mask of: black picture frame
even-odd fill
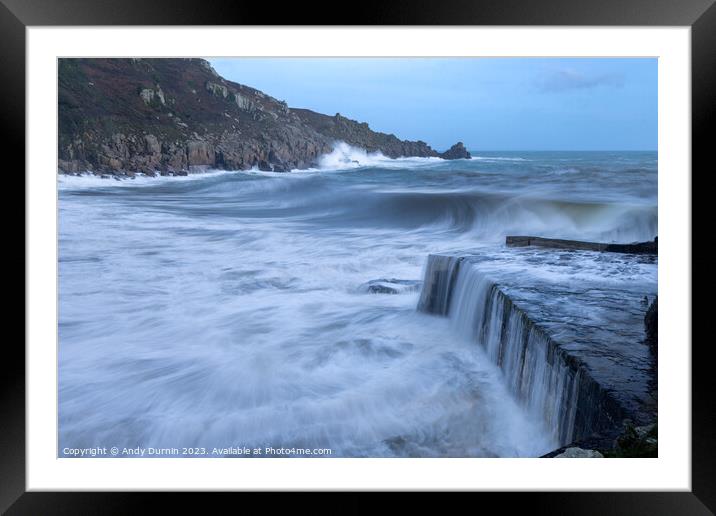
[[[711,140],[716,112],[716,11],[713,0],[492,0],[488,1],[444,0],[437,2],[377,2],[365,0],[342,14],[334,5],[310,6],[303,3],[284,3],[279,9],[260,2],[217,0],[209,3],[196,0],[65,0],[0,0],[0,118],[5,135],[2,141],[15,171],[25,170],[24,152],[16,151],[25,147],[25,29],[29,26],[96,25],[434,25],[548,25],[691,26],[692,51],[692,172],[684,171],[684,179],[693,182],[695,169],[702,175],[713,173],[713,145]],[[716,509],[716,412],[710,396],[714,386],[709,340],[697,340],[694,333],[692,349],[692,492],[480,493],[479,497],[499,502],[501,511],[519,509],[538,514],[712,514]],[[190,510],[194,502],[206,513],[209,494],[191,497],[186,493],[72,493],[25,492],[25,354],[19,338],[6,338],[3,352],[0,401],[0,510],[12,514],[123,514],[153,510],[169,511],[175,506]],[[341,512],[358,512],[372,506],[370,498],[353,493],[341,503]],[[8,271],[15,271],[26,259],[24,247],[14,249]],[[694,254],[692,245],[692,275],[705,267],[708,254]],[[297,503],[296,508],[315,512],[334,504]],[[17,221],[18,209],[4,203],[5,221]],[[24,192],[24,180],[14,171],[15,188]],[[692,303],[694,315],[705,308]],[[226,501],[230,494],[211,494]],[[421,494],[415,494],[415,501],[424,504]],[[20,304],[8,297],[18,312]],[[692,196],[692,206],[700,204]],[[688,342],[671,344],[689,346]]]

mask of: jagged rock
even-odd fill
[[[234,93],[234,99],[237,106],[241,109],[247,111],[254,111],[254,103],[248,98],[238,93]]]
[[[451,146],[448,150],[444,152],[439,155],[441,158],[450,160],[457,159],[470,159],[471,155],[465,147],[463,142],[459,142]]]
[[[81,163],[75,160],[62,160],[61,158],[58,162],[58,169],[67,173],[71,173],[75,174],[81,171]]]
[[[187,162],[189,166],[209,165],[213,165],[215,160],[215,155],[213,147],[209,143],[202,141],[191,141],[187,143]]]
[[[144,103],[148,105],[151,103],[154,98],[154,89],[145,88],[141,89],[139,94]]]
[[[329,137],[333,141],[343,141],[351,145],[362,148],[369,152],[380,152],[391,159],[403,156],[430,157],[435,157],[439,154],[423,141],[402,141],[392,134],[379,133],[371,130],[367,123],[361,123],[343,116],[339,113],[330,116],[303,109],[293,108],[290,112],[296,115],[301,122],[309,126],[318,132]]]
[[[623,424],[623,432],[615,440],[613,450],[608,453],[609,456],[620,457],[658,457],[658,428],[656,423],[640,426],[634,426],[630,420],[625,420]]]
[[[139,94],[141,98],[146,105],[150,105],[154,101],[155,97],[162,105],[166,105],[165,97],[161,87],[157,86],[157,90],[149,88],[145,88],[141,89]]]
[[[226,86],[212,82],[207,82],[205,88],[211,93],[215,96],[219,96],[226,99],[229,94],[228,88]]]
[[[199,62],[200,66],[204,67],[211,75],[215,77],[219,77],[219,75],[211,65],[209,62],[203,59],[200,59]]]
[[[646,439],[653,433],[655,432],[657,427],[656,423],[653,424],[634,427],[634,431],[639,438]]]
[[[199,166],[232,170],[249,169],[257,165],[263,170],[285,171],[316,166],[320,156],[333,150],[336,141],[342,141],[370,152],[381,152],[388,157],[411,156],[439,156],[426,142],[401,140],[394,135],[372,131],[369,126],[339,115],[333,117],[302,109],[289,109],[287,104],[250,87],[222,79],[204,59],[59,59],[58,90],[59,136],[58,141],[58,171],[68,173],[91,170],[98,174],[123,170],[172,172]]]
[[[605,457],[598,451],[594,450],[586,450],[581,448],[575,447],[571,447],[566,449],[563,453],[555,456],[554,458],[601,458]]]
[[[161,153],[161,146],[156,136],[152,135],[153,134],[149,134],[144,136],[145,142],[145,149],[148,154],[157,154],[157,155]]]

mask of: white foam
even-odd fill
[[[637,232],[653,236],[656,226],[656,192],[645,205],[625,206],[635,194],[607,176],[598,178],[599,189],[579,176],[562,178],[563,198],[541,190],[542,174],[525,165],[517,174],[468,175],[483,162],[461,161],[455,174],[453,162],[430,158],[389,159],[345,146],[337,150],[360,161],[341,169],[319,168],[287,173],[252,170],[124,180],[61,176],[59,230],[60,336],[60,444],[69,445],[220,446],[242,444],[326,446],[343,456],[387,456],[411,454],[422,456],[535,456],[550,450],[549,435],[511,397],[500,374],[480,348],[454,330],[448,321],[415,312],[418,292],[377,296],[360,291],[359,286],[377,278],[420,279],[426,255],[445,248],[464,249],[481,244],[480,253],[494,255],[500,274],[515,275],[532,262],[528,252],[504,246],[504,233],[586,238],[605,231],[626,242]],[[643,272],[638,266],[620,267],[578,262],[557,259],[537,269],[540,281],[639,282]],[[625,195],[620,205],[582,206],[581,195],[604,196],[603,190]],[[166,182],[195,181],[180,188],[125,188]],[[378,163],[381,170],[364,182],[360,176]],[[636,185],[657,180],[655,175],[629,180]],[[387,443],[404,441],[408,449],[391,448]],[[477,221],[469,231],[466,226],[473,213]],[[85,185],[87,195],[71,195]],[[566,188],[580,180],[581,188]],[[383,171],[390,166],[405,172]]]
[[[72,190],[79,189],[108,187],[106,188],[119,187],[154,186],[162,182],[182,182],[204,180],[223,175],[235,173],[236,171],[219,170],[209,169],[205,171],[190,173],[185,176],[162,176],[158,174],[154,177],[148,176],[141,173],[136,174],[133,178],[109,175],[101,176],[88,171],[79,175],[58,174],[57,179],[58,189],[63,190]]]
[[[379,152],[370,153],[363,149],[358,147],[354,147],[342,141],[339,141],[334,144],[334,150],[330,153],[324,155],[319,158],[319,169],[324,170],[340,170],[362,168],[366,167],[397,168],[413,168],[416,166],[425,166],[443,162],[443,158],[433,157],[408,157],[390,158]]]
[[[369,153],[364,149],[351,146],[343,141],[339,141],[334,144],[334,151],[319,157],[318,166],[301,169],[290,169],[291,174],[313,174],[325,171],[351,170],[360,168],[375,167],[394,169],[400,169],[434,165],[446,161],[438,157],[407,157],[389,158],[379,152]],[[270,177],[285,176],[286,172],[263,171],[255,166],[247,170],[224,170],[210,169],[192,172],[185,176],[163,176],[158,174],[153,177],[138,173],[132,177],[124,176],[116,176],[109,174],[97,175],[88,170],[80,175],[58,174],[58,189],[74,189],[108,187],[133,187],[146,185],[155,186],[158,181],[187,181],[202,180],[224,174],[239,173],[251,175]]]

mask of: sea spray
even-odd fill
[[[463,261],[458,275],[454,282],[454,292],[449,309],[449,316],[458,332],[468,338],[477,342],[483,347],[491,361],[502,370],[510,391],[530,412],[533,416],[543,421],[546,428],[551,430],[555,439],[563,445],[573,441],[577,390],[574,376],[579,373],[570,369],[553,347],[546,335],[516,307],[508,297],[504,295],[495,283],[475,265]]]
[[[644,297],[652,298],[656,291],[656,257],[608,253],[520,249],[505,249],[501,255],[486,246],[475,249],[429,256],[418,310],[448,317],[456,335],[473,343],[500,370],[507,389],[534,419],[540,420],[556,441],[563,444],[598,434],[608,440],[624,418],[647,423],[654,418],[652,353],[644,342],[643,318],[645,310]]]
[[[504,234],[518,226],[538,235],[627,241],[651,239],[657,226],[655,154],[623,153],[624,161],[594,154],[494,153],[496,157],[523,158],[528,161],[405,159],[334,171],[330,168],[303,173],[227,173],[117,181],[95,178],[60,177],[59,200],[59,448],[122,447],[261,447],[332,448],[334,457],[435,457],[536,456],[551,450],[558,441],[546,430],[542,412],[550,393],[567,392],[546,371],[538,399],[522,401],[515,394],[538,381],[523,374],[516,385],[506,383],[494,358],[506,354],[504,347],[479,346],[449,320],[415,312],[419,294],[408,290],[395,295],[367,293],[359,287],[375,279],[421,280],[425,257],[437,250],[475,248],[510,268],[511,254],[502,246]],[[577,281],[589,274],[603,285],[623,283],[624,274],[649,275],[649,270],[629,267],[603,274],[596,268],[576,268],[568,273]],[[537,335],[528,338],[526,361],[541,355]],[[541,266],[540,275],[558,275],[565,267],[560,263]],[[551,172],[569,166],[579,172],[559,175]],[[497,302],[492,308],[497,319],[506,305]],[[448,311],[448,289],[439,310]],[[447,275],[455,279],[462,270],[460,265]],[[552,412],[551,417],[566,420],[570,417]]]

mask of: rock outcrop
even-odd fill
[[[342,141],[370,152],[380,151],[388,157],[419,156],[465,157],[464,145],[458,144],[442,155],[423,142],[401,140],[394,135],[372,131],[369,126],[339,115],[330,116],[303,109],[292,109],[284,102],[253,88],[226,80],[219,76],[207,61],[198,59],[68,59],[59,59],[58,115],[59,119],[58,168],[62,173],[89,172],[120,175],[137,173],[183,173],[193,169],[210,168],[236,170],[256,167],[262,170],[285,171],[315,166],[320,155],[331,152],[336,141]]]
[[[358,290],[373,294],[397,294],[416,291],[420,289],[423,281],[417,280],[404,280],[392,278],[393,279],[382,279],[372,280],[360,286]]]
[[[624,428],[622,433],[615,440],[613,448],[605,452],[606,456],[611,457],[658,457],[658,427],[656,422],[648,425],[638,426],[634,426],[630,420],[624,421]]]
[[[578,447],[569,447],[563,452],[555,456],[554,458],[601,458],[605,457],[599,452],[600,451],[583,449]]]
[[[440,154],[423,141],[403,141],[392,134],[388,134],[372,131],[367,123],[360,123],[345,117],[338,113],[333,116],[326,115],[303,109],[295,109],[294,112],[298,114],[302,121],[316,131],[328,137],[334,141],[343,141],[351,145],[362,148],[369,152],[380,152],[389,158],[406,157],[439,157]]]
[[[451,148],[444,152],[439,154],[439,157],[450,160],[457,159],[470,159],[471,155],[465,147],[462,141],[454,144]]]

